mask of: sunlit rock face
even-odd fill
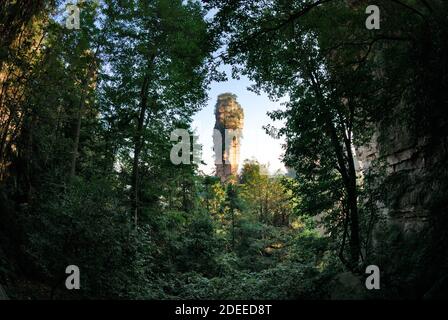
[[[236,95],[229,93],[223,93],[218,96],[217,102],[215,108],[215,120],[214,144],[216,171],[216,176],[220,177],[222,181],[228,181],[231,177],[235,177],[238,170],[242,132],[244,121],[244,115],[243,110],[239,103],[236,100]]]

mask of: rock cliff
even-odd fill
[[[243,109],[236,100],[236,95],[229,93],[223,93],[218,96],[215,111],[214,144],[216,172],[216,175],[221,178],[221,181],[226,181],[231,177],[236,175],[238,170],[240,150],[244,117]]]

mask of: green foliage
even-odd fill
[[[220,244],[214,233],[215,229],[213,222],[210,216],[201,212],[190,222],[186,229],[185,233],[182,234],[179,240],[181,243],[181,247],[176,256],[176,260],[179,261],[179,270],[184,272],[195,271],[205,275],[213,274],[216,270],[216,264],[215,260],[217,254],[220,250]]]
[[[280,175],[270,176],[268,167],[261,165],[256,161],[252,161],[246,160],[243,165],[240,178],[241,182],[241,196],[252,215],[258,217],[259,221],[279,226],[288,226],[291,221],[290,216],[296,204],[295,198],[292,193],[290,186],[291,181],[287,178]]]
[[[146,283],[147,276],[151,275],[152,255],[155,248],[147,229],[143,229],[136,233],[132,228],[129,217],[126,213],[119,193],[111,187],[114,182],[101,179],[90,181],[78,179],[71,184],[47,191],[36,208],[24,217],[24,222],[30,231],[27,238],[26,246],[27,254],[32,257],[31,261],[41,276],[50,280],[52,285],[57,288],[63,288],[63,279],[65,279],[65,267],[69,265],[77,265],[82,271],[83,281],[83,290],[81,294],[87,297],[95,296],[104,298],[111,297],[137,297],[139,283]]]
[[[352,147],[368,142],[376,125],[381,129],[382,154],[395,146],[386,139],[397,122],[406,122],[408,131],[420,131],[438,137],[446,121],[447,63],[447,1],[372,1],[382,7],[381,31],[365,31],[365,11],[353,1],[207,1],[206,8],[215,10],[213,20],[206,21],[207,11],[200,2],[175,0],[137,1],[105,0],[96,5],[94,1],[82,2],[81,30],[67,30],[53,11],[60,1],[23,7],[16,0],[0,3],[0,17],[11,24],[0,26],[0,280],[13,298],[310,299],[330,297],[329,280],[344,269],[337,258],[346,255],[345,243],[350,241],[355,266],[362,251],[365,263],[393,263],[383,278],[394,294],[403,294],[403,285],[425,275],[416,288],[420,296],[429,289],[427,284],[445,275],[433,265],[446,263],[446,201],[443,165],[436,168],[440,176],[416,178],[403,173],[386,176],[381,160],[360,180],[355,171]],[[174,166],[169,159],[172,129],[183,128],[192,133],[192,116],[206,104],[209,81],[223,79],[216,66],[220,62],[211,56],[221,47],[227,49],[220,57],[233,66],[233,76],[246,75],[256,83],[250,90],[266,92],[272,99],[288,98],[284,109],[269,113],[272,119],[285,121],[279,131],[267,126],[266,131],[285,138],[285,163],[296,172],[295,178],[267,174],[267,167],[255,161],[245,161],[240,177],[232,183],[221,183],[217,177],[199,176],[197,165]],[[426,203],[433,216],[431,233],[420,232],[410,239],[400,227],[392,225],[378,212],[377,202],[396,210],[407,196]],[[64,285],[66,266],[77,265],[81,271],[81,291],[66,291]],[[425,192],[409,192],[410,184],[417,190],[437,186],[431,201]],[[405,250],[396,263],[396,251]]]
[[[240,269],[245,266],[258,262],[245,260],[251,253],[246,251],[246,255],[239,258],[233,253],[222,255],[217,262],[221,266],[219,276],[207,278],[195,273],[184,274],[180,279],[180,289],[178,293],[179,298],[194,299],[312,299],[328,297],[328,289],[327,284],[336,271],[328,262],[328,258],[322,259],[315,255],[315,248],[319,253],[319,248],[324,251],[326,247],[324,239],[320,239],[315,235],[308,234],[309,229],[288,244],[292,246],[283,260],[261,270],[256,271]],[[317,246],[313,241],[321,242]]]

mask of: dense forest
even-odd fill
[[[448,40],[448,2],[444,0],[284,0],[253,1],[231,0],[176,0],[24,1],[0,0],[0,294],[12,299],[383,299],[448,298]],[[285,108],[268,114],[274,120],[283,120],[284,127],[265,126],[266,135],[284,139],[284,160],[290,174],[268,174],[263,159],[243,161],[235,178],[227,182],[199,171],[199,163],[175,164],[170,158],[173,130],[185,129],[193,136],[192,117],[207,104],[210,83],[226,80],[221,65],[232,65],[232,77],[247,76],[254,84],[249,90],[269,95],[272,100],[286,99]],[[381,289],[366,289],[366,266],[377,265],[381,273]],[[80,290],[66,289],[66,267],[72,265],[80,267]],[[188,156],[194,157],[194,142]]]

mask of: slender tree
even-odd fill
[[[108,30],[110,75],[105,84],[110,95],[111,110],[124,115],[123,119],[130,127],[129,136],[123,135],[125,148],[132,156],[131,165],[130,194],[131,206],[135,224],[137,223],[141,205],[141,194],[142,156],[148,154],[154,156],[163,149],[149,149],[151,135],[162,127],[165,132],[177,123],[189,123],[191,116],[205,101],[205,89],[208,71],[205,67],[205,63],[214,47],[212,40],[208,33],[203,11],[198,3],[177,1],[154,1],[150,2],[120,1],[106,1],[107,6],[105,11],[108,17],[106,24]]]

